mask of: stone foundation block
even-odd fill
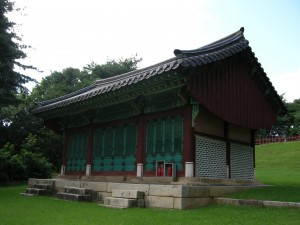
[[[105,192],[94,192],[93,190],[92,196],[92,200],[95,201],[100,202],[104,202],[105,197],[111,197],[111,193]]]
[[[176,178],[170,177],[144,177],[142,178],[145,183],[154,184],[166,184],[176,181]]]
[[[65,193],[68,193],[82,195],[92,195],[92,190],[90,189],[81,188],[71,187],[65,187]]]
[[[212,204],[213,202],[212,198],[175,198],[174,201],[174,209],[188,209],[202,207]]]
[[[174,197],[182,197],[183,193],[182,192],[182,186],[180,185],[150,185],[150,190],[149,195],[153,196],[157,196]]]
[[[74,201],[85,201],[89,202],[92,201],[92,196],[90,195],[83,195],[68,193],[61,192],[57,193],[57,198],[65,200]]]
[[[127,190],[113,189],[112,192],[112,197],[120,198],[137,199],[143,199],[144,197],[144,192],[139,191],[135,190]]]
[[[29,186],[33,186],[33,185],[37,184],[37,179],[33,178],[29,178],[28,180],[28,184]]]
[[[168,197],[150,196],[145,196],[145,205],[146,207],[157,208],[167,208],[171,209],[174,208],[174,198],[172,197]]]
[[[93,191],[100,192],[106,192],[107,188],[107,182],[93,182],[85,181],[81,181],[81,188],[92,189]]]
[[[43,189],[29,188],[27,188],[26,191],[26,193],[36,195],[47,195],[47,191],[46,193],[47,190]]]
[[[91,176],[90,179],[91,177],[93,181],[98,182],[107,182],[107,177],[105,176]]]
[[[81,181],[70,180],[58,179],[57,181],[56,179],[55,186],[57,188],[72,187],[80,188],[81,186]]]
[[[28,180],[28,184],[29,186],[33,186],[39,184],[43,184],[50,185],[54,186],[54,185],[56,181],[55,179],[43,179],[29,178]]]
[[[143,192],[147,195],[149,194],[149,184],[138,184],[122,183],[108,183],[107,186],[107,192],[109,192],[111,193],[113,189],[128,190],[135,190]]]
[[[52,190],[54,187],[54,185],[50,184],[36,184],[35,183],[34,188],[46,190]]]
[[[206,186],[182,186],[182,197],[188,197],[205,198],[209,197],[209,188]]]
[[[110,197],[106,197],[104,200],[104,205],[111,206],[113,206],[121,208],[125,208],[140,207],[144,207],[144,200],[142,199],[136,200],[138,199],[132,199],[120,198]]]
[[[38,196],[36,194],[32,194],[28,193],[24,192],[26,193],[20,193],[20,195],[25,197],[29,197]]]

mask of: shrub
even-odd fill
[[[52,164],[47,161],[47,159],[40,154],[31,152],[26,150],[22,150],[20,154],[21,161],[23,164],[25,168],[26,174],[26,179],[31,177],[38,178],[50,178],[52,174]]]
[[[50,178],[52,173],[52,164],[48,162],[48,160],[40,154],[32,152],[22,149],[20,153],[15,153],[13,144],[7,143],[0,151],[0,182],[5,183],[9,181],[19,181],[28,179],[29,177],[40,178]]]

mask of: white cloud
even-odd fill
[[[42,76],[49,75],[49,71],[60,70],[69,67],[81,68],[92,61],[104,63],[107,58],[114,58],[129,57],[137,53],[143,60],[142,67],[156,63],[174,56],[172,51],[176,48],[190,49],[200,47],[204,37],[199,40],[199,30],[211,20],[211,15],[204,10],[205,0],[189,0],[185,1],[161,0],[144,1],[130,0],[126,1],[120,0],[101,1],[91,0],[80,1],[54,0],[50,1],[30,0],[23,0],[17,3],[21,6],[26,6],[25,12],[28,16],[22,17],[17,17],[21,24],[20,31],[23,36],[23,42],[33,46],[36,50],[28,52],[28,59],[24,60],[27,64],[35,66],[46,72]]]
[[[288,102],[292,102],[295,99],[299,99],[300,97],[300,68],[299,68],[295,71],[279,74],[275,76],[272,77],[272,82],[279,95],[285,93],[284,97]]]
[[[39,80],[44,76],[49,75],[51,71],[60,70],[69,67],[81,68],[91,62],[104,63],[107,58],[114,58],[129,57],[137,53],[143,60],[141,67],[147,66],[156,63],[174,56],[172,51],[176,48],[183,49],[192,49],[197,48],[223,37],[239,28],[240,24],[240,18],[234,18],[234,23],[225,19],[229,16],[219,3],[211,4],[210,9],[205,8],[211,1],[203,0],[187,0],[183,1],[165,0],[139,1],[135,0],[111,0],[107,1],[91,0],[80,1],[58,0],[45,1],[37,0],[21,0],[16,3],[21,7],[26,6],[25,12],[27,16],[14,16],[22,25],[19,29],[23,37],[23,43],[31,45],[36,49],[28,51],[28,57],[24,63],[35,66],[46,72],[41,74],[31,71],[25,73]],[[263,65],[267,69],[268,64],[272,82],[279,94],[285,93],[285,97],[289,102],[300,97],[299,89],[300,83],[300,68],[296,70],[285,63],[274,65],[274,58],[266,56]],[[255,37],[259,36],[259,43],[265,44],[259,31],[259,26],[255,26],[255,30],[250,31],[253,23],[252,19],[246,25],[246,38],[249,36],[251,47],[255,42]],[[268,47],[258,45],[255,52]],[[275,75],[274,71],[285,71],[289,72]],[[296,55],[290,59],[297,59]],[[283,68],[277,69],[280,64]],[[219,15],[215,12],[224,13]],[[251,27],[248,32],[247,27]],[[283,55],[278,52],[278,56]],[[273,37],[277,36],[269,34]]]

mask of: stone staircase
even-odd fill
[[[92,191],[93,190],[89,189],[74,187],[65,187],[64,190],[64,192],[58,192],[57,194],[57,198],[65,200],[74,201],[82,201],[91,202],[92,200]]]
[[[137,207],[142,208],[140,207],[145,207],[145,203],[144,199],[145,193],[141,191],[133,190],[125,190],[113,189],[112,192],[112,197],[105,197],[104,201],[104,205],[108,207],[117,208],[122,208],[120,209],[126,208],[130,208]]]
[[[34,184],[34,185],[27,188],[26,189],[25,193],[21,193],[21,195],[26,196],[39,196],[37,195],[49,196],[54,195],[56,191],[55,190],[53,184],[42,183],[40,184]]]

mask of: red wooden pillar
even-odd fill
[[[229,137],[229,126],[228,122],[225,122],[224,120],[224,137],[226,145],[226,158],[227,174],[227,178],[231,178],[231,149],[230,151],[231,147]]]
[[[61,175],[64,175],[67,163],[67,159],[68,145],[68,133],[67,129],[64,129],[63,134],[63,145],[62,160]]]
[[[255,130],[251,129],[251,146],[253,149],[253,165],[254,169],[253,167],[254,170],[256,166],[255,163],[256,165],[255,156]]]
[[[137,132],[138,130],[137,136],[137,140],[136,157],[136,163],[144,163],[145,153],[145,142],[146,136],[145,138],[146,132],[146,124],[145,117],[142,115],[141,115],[138,121],[138,127]]]
[[[87,150],[86,167],[86,175],[90,175],[91,171],[91,167],[93,162],[93,149],[94,135],[94,131],[92,125],[90,125],[88,131],[88,137]]]
[[[191,106],[187,106],[185,110],[184,111],[184,136],[183,155],[183,159],[184,163],[187,162],[194,162],[194,149],[193,140],[192,121],[192,110]]]

